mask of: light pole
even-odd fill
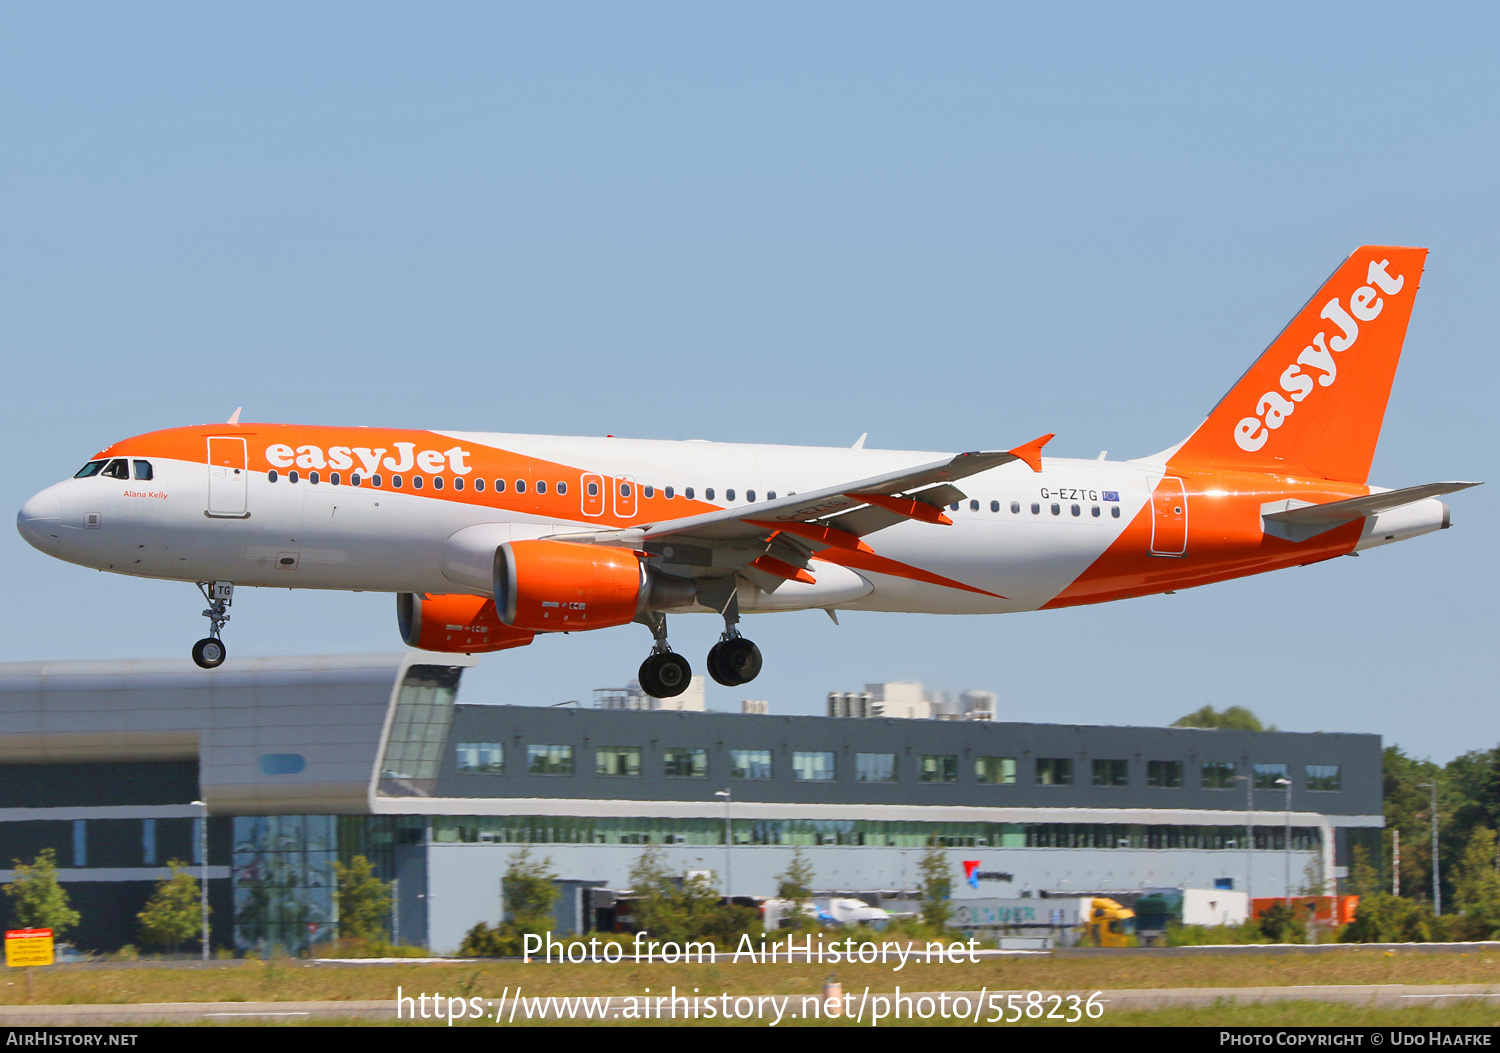
[[[207,962],[209,958],[210,938],[208,896],[208,810],[206,802],[199,800],[191,803],[201,809],[199,839],[200,861],[200,914],[202,942],[201,960]]]
[[[1418,788],[1429,788],[1431,792],[1430,803],[1432,871],[1434,910],[1435,917],[1441,915],[1441,898],[1439,860],[1437,788],[1435,782],[1424,784],[1418,784]]]
[[[732,904],[732,872],[731,867],[732,827],[730,811],[731,803],[731,793],[729,789],[714,792],[715,797],[723,797],[725,806],[725,818],[724,822],[725,836],[725,896],[726,904]]]
[[[1275,785],[1284,787],[1286,797],[1285,806],[1285,825],[1284,840],[1285,844],[1284,881],[1284,893],[1286,906],[1290,909],[1291,833],[1291,811],[1290,802],[1291,782],[1288,777],[1284,776],[1275,780]]]
[[[1244,781],[1247,791],[1246,832],[1246,880],[1245,887],[1247,895],[1247,903],[1253,904],[1252,876],[1253,854],[1253,821],[1254,787],[1252,777],[1247,774],[1232,776],[1230,781]]]

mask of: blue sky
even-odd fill
[[[1346,253],[1362,243],[1422,244],[1432,250],[1371,480],[1386,486],[1494,477],[1497,109],[1496,9],[1481,5],[1195,5],[191,4],[13,3],[0,9],[0,337],[7,508],[65,475],[107,442],[151,429],[225,418],[238,405],[254,420],[847,445],[953,450],[1008,447],[1052,430],[1056,455],[1144,456],[1182,439]],[[1366,731],[1436,760],[1494,744],[1495,485],[1453,496],[1454,529],[1351,559],[1129,603],[1007,617],[783,614],[749,622],[767,665],[750,689],[710,689],[710,706],[763,696],[777,713],[818,712],[825,692],[889,678],[997,690],[1004,719],[1159,725],[1203,704],[1244,704],[1285,729]],[[0,543],[0,659],[184,656],[205,625],[193,586],[102,575],[47,559],[10,532]],[[246,591],[226,636],[234,655],[398,649],[390,596]],[[465,689],[468,700],[548,704],[627,680],[647,650],[648,633],[634,625],[486,658]],[[674,645],[699,663],[717,629],[708,617],[676,619]]]

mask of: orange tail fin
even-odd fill
[[[1204,422],[1170,458],[1169,464],[1289,471],[1349,482],[1366,483],[1427,253],[1427,249],[1365,245],[1347,259],[1215,407]]]

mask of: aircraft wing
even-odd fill
[[[761,540],[779,531],[792,534],[818,548],[829,547],[864,548],[858,537],[909,519],[950,526],[940,508],[966,496],[951,483],[1018,459],[1040,471],[1040,448],[1054,436],[1049,434],[1009,451],[969,452],[921,465],[779,498],[628,529],[554,535],[555,540],[643,543],[679,539],[708,543]]]

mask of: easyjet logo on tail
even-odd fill
[[[1369,262],[1366,283],[1350,294],[1347,311],[1337,296],[1323,306],[1319,316],[1338,327],[1341,332],[1330,339],[1320,331],[1279,377],[1280,391],[1267,391],[1256,402],[1255,416],[1244,417],[1233,428],[1237,446],[1247,452],[1256,452],[1265,446],[1270,437],[1314,390],[1316,386],[1331,387],[1338,378],[1337,356],[1353,347],[1359,338],[1359,322],[1371,322],[1379,316],[1386,303],[1379,294],[1394,296],[1403,289],[1406,280],[1404,275],[1393,276],[1388,273],[1389,259]]]
[[[430,474],[441,473],[445,468],[456,475],[466,475],[475,470],[463,462],[470,452],[457,445],[445,451],[427,450],[416,452],[416,444],[411,442],[393,442],[394,456],[385,456],[389,448],[373,448],[332,446],[326,452],[317,445],[303,445],[295,448],[286,444],[272,444],[265,449],[266,461],[277,468],[325,469],[347,470],[354,467],[356,457],[365,475],[375,474],[382,466],[391,473],[404,473],[416,468]]]

